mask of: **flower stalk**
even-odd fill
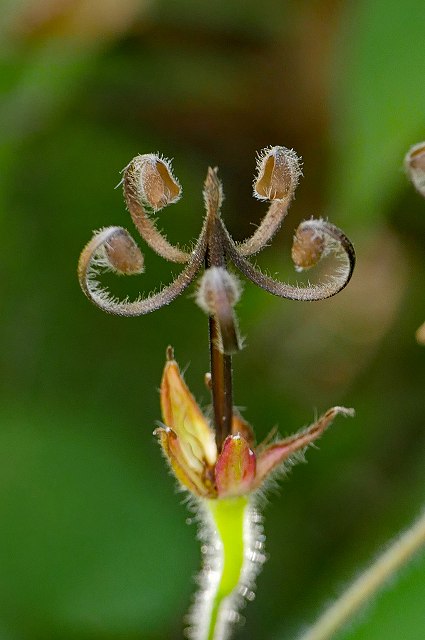
[[[241,294],[240,282],[228,267],[230,261],[248,279],[263,289],[283,298],[306,301],[321,300],[337,294],[349,283],[355,264],[355,251],[350,241],[340,229],[320,218],[303,221],[295,233],[292,255],[296,271],[310,269],[331,253],[339,261],[335,273],[316,284],[292,285],[263,274],[249,259],[267,246],[282,224],[294,195],[301,173],[301,162],[294,151],[280,146],[263,149],[258,158],[256,176],[253,183],[254,197],[270,204],[265,216],[253,234],[241,243],[234,242],[222,219],[223,189],[216,169],[209,168],[203,190],[205,214],[201,230],[192,250],[173,245],[157,227],[154,215],[181,197],[181,187],[168,160],[155,154],[136,156],[124,170],[122,183],[127,208],[140,235],[157,254],[172,262],[184,265],[182,271],[169,285],[147,296],[141,294],[134,300],[114,298],[100,283],[99,277],[105,269],[123,275],[141,274],[145,268],[143,255],[128,232],[120,227],[108,227],[96,232],[80,256],[78,273],[82,290],[91,301],[108,313],[125,316],[141,316],[168,304],[189,286],[204,265],[205,270],[197,288],[196,303],[209,317],[210,370],[206,377],[212,398],[212,419],[201,410],[182,377],[171,347],[169,347],[160,389],[162,420],[155,432],[167,461],[181,489],[189,491],[199,509],[204,560],[200,578],[201,588],[190,615],[188,633],[191,640],[224,640],[229,637],[232,624],[240,619],[239,611],[244,601],[253,599],[255,578],[265,560],[262,521],[257,508],[257,495],[271,475],[300,458],[310,444],[318,439],[338,415],[351,416],[354,410],[341,407],[332,407],[308,427],[285,439],[268,438],[257,446],[253,430],[233,406],[232,356],[242,348],[235,308]]]

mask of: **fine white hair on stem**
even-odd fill
[[[184,634],[191,640],[228,640],[235,625],[245,622],[240,612],[247,602],[252,601],[255,597],[255,580],[267,558],[265,551],[265,538],[261,515],[256,505],[256,498],[252,495],[244,507],[243,528],[243,561],[240,573],[232,591],[225,597],[217,600],[220,582],[226,569],[227,541],[220,538],[215,521],[207,501],[200,502],[197,517],[200,524],[198,537],[201,541],[201,549],[203,556],[203,566],[197,581],[200,587],[187,618],[188,626]]]

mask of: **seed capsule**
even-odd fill
[[[279,146],[265,149],[259,154],[257,162],[257,175],[253,183],[254,196],[262,200],[283,200],[292,198],[294,192],[301,174],[301,163],[296,153],[292,150]]]
[[[125,190],[129,189],[129,195],[133,194],[137,196],[140,201],[148,203],[156,212],[166,206],[175,202],[180,198],[181,192],[181,186],[173,174],[170,161],[155,154],[143,154],[135,157],[125,170],[124,177]]]
[[[325,241],[324,234],[316,227],[308,226],[303,222],[298,228],[294,237],[292,248],[292,259],[298,271],[311,268],[317,264],[323,255],[325,248]]]
[[[110,266],[116,273],[124,275],[129,275],[142,273],[144,269],[144,258],[139,248],[128,233],[123,230],[112,236],[104,246],[105,255]]]

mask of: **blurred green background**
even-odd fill
[[[177,494],[152,433],[159,414],[158,388],[167,344],[172,343],[192,390],[205,405],[209,400],[202,379],[208,367],[207,321],[187,293],[169,307],[137,320],[110,317],[88,304],[75,279],[78,255],[94,229],[116,223],[134,232],[117,185],[120,171],[135,154],[159,150],[171,158],[184,190],[183,199],[160,218],[171,239],[189,242],[200,228],[202,213],[201,185],[208,165],[219,165],[226,195],[223,214],[235,239],[245,238],[266,208],[250,197],[256,151],[271,143],[295,148],[304,160],[304,176],[284,229],[258,263],[295,281],[288,256],[293,231],[303,217],[326,215],[345,230],[357,247],[358,265],[350,286],[336,298],[319,303],[297,303],[274,298],[247,283],[238,314],[248,347],[234,360],[235,400],[262,439],[275,424],[286,435],[311,421],[315,413],[337,404],[356,407],[357,419],[338,422],[308,454],[308,465],[297,467],[272,498],[266,512],[267,547],[270,558],[259,578],[257,599],[245,609],[246,623],[235,638],[289,640],[323,608],[377,551],[418,513],[424,500],[425,460],[424,395],[425,351],[415,343],[414,332],[425,318],[425,203],[403,176],[402,161],[407,148],[425,138],[425,3],[421,0],[214,1],[167,0],[2,0],[0,22],[0,216],[3,239],[1,252],[0,553],[0,640],[158,640],[182,637],[183,616],[189,605],[200,560],[199,546],[181,494]],[[422,640],[425,620],[425,558],[418,559],[341,638]],[[172,268],[146,250],[146,275],[113,283],[117,291],[147,291],[170,279]]]

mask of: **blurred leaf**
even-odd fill
[[[0,20],[0,27],[12,42],[31,41],[38,38],[44,38],[70,36],[78,43],[88,43],[92,45],[98,40],[104,40],[115,38],[128,29],[135,17],[145,9],[146,2],[141,0],[13,0],[3,0],[2,13]]]
[[[425,3],[421,0],[407,0],[403,2],[373,1],[364,0],[356,3],[346,3],[346,13],[339,35],[339,42],[334,52],[337,68],[333,92],[335,123],[331,143],[335,148],[334,160],[330,173],[331,208],[339,213],[337,218],[363,224],[380,216],[406,181],[401,170],[404,156],[410,146],[424,137],[425,119],[425,66],[424,43]]]
[[[173,614],[179,620],[188,602],[191,574],[195,560],[186,545],[193,534],[185,525],[184,508],[177,506],[165,474],[156,482],[152,481],[153,467],[148,458],[149,446],[134,455],[130,445],[116,433],[104,428],[111,418],[105,415],[103,427],[101,416],[97,416],[96,422],[75,412],[72,418],[54,411],[25,413],[21,410],[2,416],[0,440],[1,461],[0,504],[2,525],[0,534],[1,594],[1,615],[4,623],[26,638],[38,633],[43,637],[61,637],[72,631],[82,631],[88,638],[137,633],[137,638],[144,638],[168,625],[174,626]]]
[[[180,0],[176,2],[168,2],[168,0],[155,0],[154,10],[164,23],[168,22],[175,25],[177,29],[183,24],[193,24],[204,30],[207,25],[208,30],[227,31],[231,30],[234,34],[240,32],[245,34],[250,32],[257,34],[262,32],[266,33],[281,30],[282,24],[282,16],[289,2],[277,3],[273,0],[264,0],[260,10],[256,0],[245,0],[242,11],[240,4],[230,3],[226,0],[217,0],[213,3],[197,2],[193,0]]]

